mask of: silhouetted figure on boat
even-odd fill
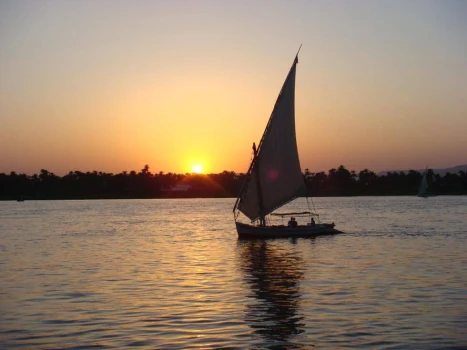
[[[291,227],[296,227],[297,225],[297,223],[295,217],[291,217],[290,221],[288,222],[288,226]]]

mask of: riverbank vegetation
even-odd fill
[[[0,173],[0,200],[33,199],[107,199],[130,198],[203,198],[236,197],[240,190],[246,174],[230,171],[214,174],[198,174],[152,173],[148,165],[139,171],[124,171],[117,174],[94,171],[90,172],[71,171],[62,177],[43,169],[37,174],[29,175],[12,172],[8,174]],[[342,165],[327,172],[312,173],[307,168],[303,174],[307,184],[309,196],[360,196],[413,195],[417,193],[422,176],[420,172],[412,170],[405,172],[389,172],[383,175],[379,175],[367,169],[357,172],[348,170]],[[428,169],[427,176],[430,195],[467,195],[467,172],[447,173],[442,176]]]

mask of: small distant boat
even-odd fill
[[[420,197],[425,198],[429,197],[428,192],[427,172],[427,171],[427,166],[423,174],[423,176],[420,184],[419,189],[417,196]]]
[[[273,214],[275,210],[301,196],[306,196],[307,189],[300,165],[296,140],[294,107],[296,66],[298,62],[298,52],[282,87],[258,147],[253,142],[253,157],[243,185],[233,209],[236,227],[239,238],[268,238],[291,237],[307,237],[320,235],[342,233],[335,229],[335,223],[319,223],[319,215],[312,211],[308,201],[308,211]],[[287,225],[270,225],[269,215],[292,216]],[[294,217],[306,216],[310,217],[306,224],[298,224]],[[251,220],[251,224],[242,223],[238,221],[240,212]]]
[[[17,202],[24,202],[25,201],[24,198],[19,198],[18,197]]]

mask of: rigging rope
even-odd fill
[[[306,197],[308,208],[308,209],[316,215],[318,223],[320,223],[320,219],[315,208],[314,203],[312,198],[309,198],[308,196]],[[310,199],[311,201],[311,207],[310,204]]]

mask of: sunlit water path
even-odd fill
[[[0,202],[0,348],[54,349],[121,348],[162,349],[242,349],[246,348],[299,349],[467,349],[467,196],[423,198],[414,197],[318,198],[313,201],[324,221],[333,221],[348,234],[314,239],[243,241],[237,239],[231,210],[234,199],[52,201]],[[299,200],[287,209],[292,209],[303,201]]]

